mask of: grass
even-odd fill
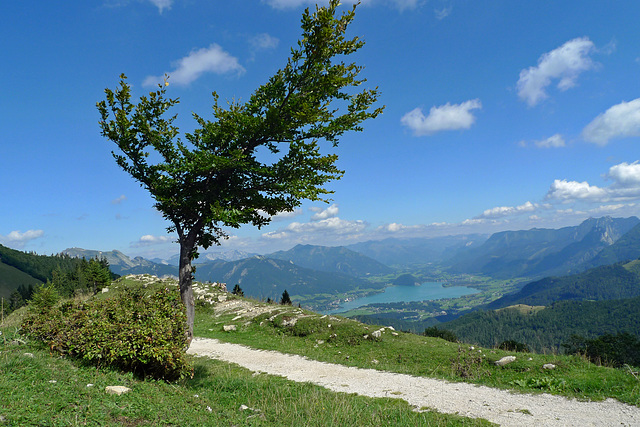
[[[279,426],[363,426],[378,425],[413,426],[490,425],[484,420],[476,420],[429,411],[417,412],[401,399],[377,399],[332,392],[314,385],[291,382],[283,378],[262,374],[257,375],[231,364],[202,358],[194,358],[195,374],[193,378],[172,383],[139,379],[130,374],[83,365],[75,361],[53,355],[45,348],[18,335],[19,316],[24,313],[20,310],[13,314],[0,329],[0,425],[19,426],[115,425],[136,426],[166,425],[187,426]],[[600,400],[609,396],[640,407],[640,382],[634,369],[620,370],[598,367],[579,357],[517,353],[478,348],[385,329],[377,338],[373,333],[378,328],[339,317],[322,316],[293,307],[270,305],[218,292],[210,287],[199,285],[206,293],[200,293],[196,311],[196,335],[307,356],[313,359],[354,366],[474,383],[527,392],[546,392],[585,399]],[[167,283],[148,280],[142,285],[125,277],[99,298],[106,297],[120,286],[166,286]],[[107,385],[125,385],[133,390],[120,396],[105,394]],[[516,354],[517,361],[499,369],[492,362],[507,354]],[[235,310],[222,312],[223,304],[213,304],[220,296],[237,304]],[[235,332],[223,332],[223,325],[238,325]],[[543,370],[544,363],[556,364],[555,370]],[[247,313],[252,311],[262,313],[251,319]],[[19,337],[25,344],[13,342]]]
[[[312,359],[347,365],[450,380],[470,382],[498,388],[537,393],[544,392],[582,399],[601,400],[610,397],[640,407],[640,381],[627,370],[595,366],[583,358],[574,356],[519,353],[475,347],[467,344],[451,343],[438,338],[425,337],[386,329],[379,338],[374,338],[371,333],[379,328],[336,316],[322,316],[292,308],[276,316],[266,313],[249,321],[245,318],[236,318],[237,312],[221,314],[212,306],[204,304],[196,310],[195,335],[213,338],[261,349],[268,349],[306,356]],[[516,361],[503,367],[496,366],[493,362],[507,355],[516,355]],[[298,316],[294,311],[302,312],[309,317],[299,319],[295,326],[283,326],[286,320]],[[235,324],[239,327],[234,332],[224,332],[222,325]],[[544,369],[542,365],[550,363],[556,365],[554,370]],[[283,306],[272,306],[274,310],[283,310]]]
[[[482,426],[491,424],[484,420],[477,420],[435,412],[417,412],[406,402],[398,399],[370,398],[333,392],[309,383],[296,383],[283,378],[264,374],[257,375],[243,368],[228,363],[202,358],[192,358],[195,369],[194,377],[172,383],[138,378],[131,374],[110,369],[98,368],[50,353],[49,349],[20,335],[19,325],[26,308],[13,313],[0,328],[0,426],[65,426],[88,425],[117,426],[245,426],[372,426]],[[148,287],[150,291],[156,286],[166,286],[166,283],[147,280],[142,284],[121,280],[106,293],[97,297],[104,298],[127,285]],[[112,384],[129,387],[132,391],[120,396],[107,394],[104,389]]]
[[[237,426],[241,425],[288,426],[337,426],[404,425],[409,426],[490,425],[486,422],[432,412],[415,413],[406,402],[396,399],[373,399],[333,392],[307,383],[301,384],[270,375],[253,375],[250,371],[227,363],[200,358],[194,358],[195,372],[194,378],[174,383],[138,379],[129,374],[82,365],[70,360],[53,356],[46,350],[32,343],[22,344],[11,344],[12,337],[6,337],[7,331],[2,335],[9,339],[0,342],[0,425],[19,426],[56,426],[99,425],[150,426],[160,425],[191,426]],[[122,385],[131,388],[130,392],[120,396],[105,394],[105,386]],[[241,405],[245,405],[250,409],[241,410]]]

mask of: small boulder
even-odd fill
[[[223,325],[223,330],[226,332],[232,331],[236,331],[237,330],[237,326],[235,325]]]
[[[543,369],[548,370],[552,370],[556,368],[556,365],[549,363],[543,365]]]
[[[123,386],[106,386],[105,390],[107,394],[112,394],[121,395],[130,391],[131,391],[131,389],[127,387]]]
[[[495,362],[495,365],[500,366],[504,366],[515,361],[517,357],[513,356],[506,356],[502,358]]]
[[[381,330],[377,330],[371,333],[372,338],[373,337],[376,338],[380,338],[382,334]]]

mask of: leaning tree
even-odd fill
[[[186,306],[189,342],[193,335],[194,310],[192,260],[197,257],[199,247],[207,248],[227,237],[224,227],[237,228],[246,223],[260,228],[269,223],[272,215],[293,210],[304,200],[327,201],[325,183],[341,178],[344,172],[336,167],[337,154],[322,153],[320,142],[336,148],[340,136],[348,131],[360,131],[362,122],[381,113],[383,107],[373,107],[379,94],[377,89],[358,89],[365,79],[359,77],[362,67],[343,60],[363,46],[364,42],[357,37],[346,38],[345,33],[355,14],[356,7],[338,15],[338,0],[331,0],[327,7],[317,7],[313,13],[306,9],[302,18],[302,35],[284,67],[258,88],[246,103],[230,102],[225,108],[218,103],[218,94],[213,93],[213,118],[209,119],[193,114],[199,128],[180,139],[178,128],[172,124],[177,116],[167,113],[179,100],[166,97],[167,80],[147,96],[141,96],[137,104],[131,100],[131,89],[123,74],[116,90],[105,89],[106,99],[96,104],[101,116],[100,125],[102,135],[115,143],[119,150],[112,153],[118,165],[148,190],[155,201],[154,207],[172,224],[166,230],[176,234],[180,246],[179,285],[182,300]]]

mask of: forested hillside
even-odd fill
[[[506,295],[490,303],[486,308],[495,309],[510,306],[516,304],[523,304],[535,306],[545,306],[557,301],[566,300],[609,300],[635,297],[640,295],[640,277],[633,267],[635,263],[617,264],[598,267],[579,274],[561,277],[550,277],[529,283],[516,293]]]
[[[586,338],[595,338],[602,335],[626,332],[640,338],[640,297],[619,300],[603,301],[560,301],[546,308],[538,307],[520,306],[495,310],[474,312],[438,326],[440,328],[454,332],[458,339],[464,342],[493,347],[506,340],[513,340],[528,345],[530,349],[537,352],[561,350],[562,344],[568,342],[573,335],[579,335]]]
[[[77,290],[89,292],[95,292],[102,286],[110,282],[113,277],[106,259],[81,259],[62,254],[49,256],[23,252],[5,247],[0,244],[0,297],[4,298],[7,302],[4,307],[6,313],[23,305],[30,296],[36,286],[46,282],[52,283],[61,295],[72,296]]]

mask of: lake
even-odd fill
[[[389,286],[385,288],[384,292],[360,298],[355,299],[351,301],[342,303],[338,309],[323,312],[323,314],[332,314],[339,313],[358,308],[369,304],[378,303],[408,302],[417,301],[434,300],[448,298],[457,298],[466,295],[474,294],[479,292],[478,290],[462,286],[450,287],[443,287],[442,283],[432,282],[428,282],[417,286]]]

